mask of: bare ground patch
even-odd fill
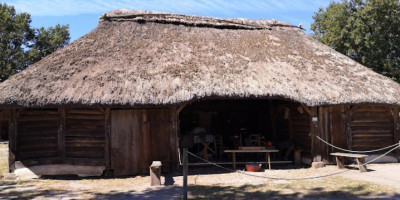
[[[356,169],[342,174],[318,179],[293,181],[263,178],[230,172],[215,168],[189,168],[189,198],[194,199],[267,199],[271,198],[280,199],[347,199],[370,198],[381,198],[390,199],[399,198],[396,187],[391,187],[378,181],[379,185],[366,180],[357,180],[354,176],[362,176],[371,172],[359,174]],[[162,177],[163,186],[155,187],[150,187],[150,176],[141,176],[117,178],[80,178],[69,176],[45,178],[26,181],[0,182],[0,199],[107,199],[180,199],[182,192],[182,176],[178,174],[167,174]],[[319,169],[302,168],[298,169],[275,169],[251,174],[268,177],[295,178],[325,175],[340,171],[334,166],[329,166]],[[7,172],[8,160],[7,151],[0,150],[2,175]],[[400,171],[400,165],[392,165],[393,169]],[[1,144],[0,149],[8,148],[8,145]],[[383,165],[372,165],[372,170],[377,166]]]

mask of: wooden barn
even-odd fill
[[[288,142],[296,145],[302,152],[302,156],[316,162],[332,163],[334,159],[328,154],[334,150],[316,139],[315,135],[339,147],[356,150],[372,149],[390,145],[399,141],[399,117],[400,85],[320,43],[298,28],[287,23],[271,20],[225,19],[129,10],[116,10],[102,16],[97,28],[86,35],[29,67],[0,84],[0,128],[2,137],[8,137],[10,149],[10,172],[25,167],[39,175],[60,174],[99,175],[110,172],[117,176],[147,173],[153,160],[161,160],[164,172],[176,171],[179,167],[179,156],[182,146],[191,145],[203,134],[222,137],[229,148],[237,148],[234,137],[239,136],[239,146],[254,145],[248,137],[258,134],[258,145],[263,146],[268,141],[274,144]]]

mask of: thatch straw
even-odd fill
[[[317,105],[359,103],[374,103],[400,105],[400,85],[385,77],[376,73],[313,39],[297,28],[285,23],[269,20],[226,19],[146,12],[119,10],[102,17],[98,27],[88,34],[0,84],[0,106],[56,106],[60,105],[105,106],[127,106],[172,104],[190,101],[194,99],[211,97],[256,98],[276,97],[289,99],[312,106]]]

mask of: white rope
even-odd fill
[[[219,165],[215,163],[213,163],[209,161],[199,157],[192,153],[188,151],[188,155],[189,154],[203,161],[228,171],[245,175],[255,177],[268,179],[273,180],[304,180],[320,178],[326,177],[343,173],[348,171],[352,169],[349,169],[329,174],[320,176],[307,177],[301,178],[287,178],[271,177],[263,176],[252,174],[247,173],[240,171],[236,171]]]
[[[362,166],[364,166],[373,162],[379,159],[384,156],[385,156],[391,152],[397,149],[398,148],[400,147],[398,146],[397,146],[393,148],[387,152],[379,156],[374,159],[372,159],[372,160],[361,165]],[[399,145],[398,143],[397,145]]]
[[[363,151],[354,151],[341,148],[331,144],[327,142],[318,136],[316,134],[315,136],[324,143],[334,148],[339,149],[339,150],[348,152],[353,153],[369,153],[376,152],[391,148],[392,147],[398,146],[400,144],[398,143],[382,148],[373,150]]]
[[[328,174],[319,176],[306,177],[298,178],[288,178],[270,177],[257,175],[253,174],[249,174],[241,171],[236,171],[219,165],[215,163],[209,161],[197,156],[194,154],[188,151],[187,150],[188,153],[198,159],[208,163],[225,170],[237,173],[260,178],[264,178],[274,180],[305,180],[321,178],[327,177],[343,173],[344,173],[349,171],[353,169],[348,169],[341,171]],[[396,146],[387,152],[376,158],[372,160],[361,165],[362,166],[364,166],[371,163],[376,160],[388,154],[398,148],[400,147]]]

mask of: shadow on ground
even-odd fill
[[[224,186],[189,186],[189,195],[190,199],[365,199],[363,198],[372,199],[396,199],[400,198],[400,194],[390,194],[382,193],[377,195],[371,196],[371,192],[366,192],[355,194],[354,192],[350,192],[347,190],[356,191],[361,191],[365,190],[364,186],[359,186],[345,189],[348,191],[326,191],[322,188],[317,186],[312,188],[309,188],[305,191],[301,191],[286,190],[282,188],[274,190],[271,190],[274,188],[266,186],[261,189],[254,190],[254,186],[250,185],[245,185],[240,187]]]

